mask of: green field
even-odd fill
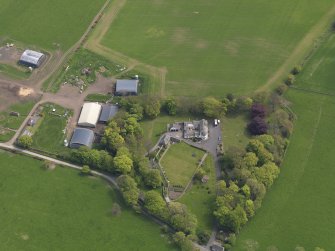
[[[135,214],[132,210],[125,208],[116,192],[100,179],[83,177],[76,171],[58,167],[53,170],[43,170],[41,162],[26,157],[0,152],[0,192],[1,210],[0,219],[2,227],[0,238],[0,250],[72,250],[141,250],[146,251],[153,250],[175,250],[172,246],[167,243],[166,239],[161,237],[158,226],[147,219]],[[112,216],[111,209],[114,202],[120,203],[123,212],[118,216]]]
[[[43,116],[39,122],[32,129],[35,131],[33,135],[33,143],[32,148],[39,150],[45,151],[51,153],[57,153],[61,152],[65,150],[64,143],[65,135],[63,131],[66,127],[68,118],[71,114],[71,112],[67,110],[60,106],[53,104],[47,104],[43,106]],[[56,111],[54,114],[52,111],[55,107]],[[62,116],[67,112],[69,114],[66,116]]]
[[[26,117],[30,112],[35,104],[35,102],[33,101],[28,101],[19,103],[13,105],[6,111],[0,113],[0,126],[7,128],[15,129],[15,130],[19,128],[25,119]],[[12,111],[19,112],[20,116],[19,117],[11,116],[10,113]]]
[[[268,1],[264,0],[246,1],[241,0],[233,1],[214,0],[210,1],[196,0],[192,1],[184,0],[172,0],[168,1],[152,0],[145,1],[135,0],[127,2],[120,12],[102,41],[104,46],[150,65],[167,68],[167,76],[165,89],[167,95],[192,96],[204,96],[208,95],[219,96],[230,92],[237,93],[249,93],[267,83],[277,70],[290,56],[292,52],[303,38],[321,19],[333,6],[334,2],[330,0],[312,1],[306,0],[288,1]],[[313,42],[307,41],[294,54],[302,57],[305,52],[304,47]],[[323,30],[314,29],[310,35],[318,36]],[[280,74],[286,74],[286,70]]]
[[[205,184],[198,182],[192,185],[190,189],[178,201],[186,205],[190,211],[196,215],[198,222],[198,229],[205,230],[211,232],[213,228],[214,220],[213,212],[214,210],[214,205],[216,196],[215,191],[216,178],[215,173],[215,169],[212,157],[208,156],[205,161],[203,167],[206,170],[208,170],[209,181]]]
[[[65,50],[78,41],[102,6],[105,1],[101,0],[90,1],[90,0],[73,1],[59,0],[55,1],[47,0],[36,0],[32,1],[20,0],[16,1],[8,0],[0,0],[0,22],[1,24],[0,37],[8,37],[26,44],[49,50],[55,48],[54,43],[60,44],[60,49]]]
[[[335,250],[335,241],[331,234],[335,232],[335,216],[334,209],[335,203],[332,197],[332,192],[335,187],[334,179],[335,173],[334,165],[335,159],[335,150],[333,146],[335,139],[334,116],[335,104],[334,97],[298,90],[289,90],[288,98],[293,104],[292,108],[298,117],[281,173],[279,178],[266,196],[263,205],[256,215],[242,231],[234,250],[242,250],[246,240],[256,240],[260,246],[259,250],[265,250],[269,246],[275,246],[280,250],[292,250],[299,245],[311,250],[318,246],[328,250]],[[334,36],[333,34],[307,63],[297,82],[297,86],[304,88],[329,92],[333,91],[335,59]]]
[[[3,74],[10,77],[10,78],[17,79],[25,79],[29,77],[30,76],[30,72],[23,70],[22,70],[19,68],[15,67],[5,64],[0,64],[0,74]]]
[[[161,164],[171,184],[172,185],[176,185],[180,186],[185,187],[191,179],[197,167],[199,162],[203,156],[205,152],[196,148],[190,146],[183,142],[171,145],[166,153],[161,160]]]

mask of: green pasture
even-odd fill
[[[61,50],[66,50],[79,40],[95,16],[103,5],[104,0],[97,0],[93,1],[87,0],[75,1],[59,0],[55,1],[47,0],[36,0],[32,1],[20,0],[16,1],[8,0],[0,0],[0,22],[1,24],[0,37],[8,37],[28,45],[49,50],[53,50],[59,48],[54,44],[59,44]]]
[[[160,233],[158,225],[125,207],[117,192],[105,182],[97,178],[82,176],[76,171],[56,166],[55,170],[43,170],[42,162],[26,157],[0,152],[0,192],[1,210],[0,219],[2,226],[2,232],[0,236],[0,250],[72,250],[141,250],[146,251],[153,250],[175,250]],[[118,203],[121,207],[121,214],[113,217],[112,210],[113,203]]]
[[[26,117],[30,112],[35,104],[35,101],[27,101],[19,103],[13,105],[8,109],[7,110],[0,113],[0,126],[7,128],[13,129],[15,130],[19,128],[25,119]],[[21,113],[19,117],[9,115],[11,111],[17,112]]]
[[[213,228],[214,220],[213,212],[216,195],[215,190],[216,179],[214,163],[213,162],[213,158],[209,155],[206,159],[204,163],[202,168],[206,171],[208,176],[209,176],[209,180],[205,185],[200,182],[195,182],[191,187],[179,200],[179,201],[187,206],[190,211],[196,215],[198,222],[198,229],[207,231],[211,232]]]
[[[239,94],[252,92],[266,83],[291,54],[298,44],[311,29],[327,12],[335,3],[330,0],[312,1],[306,0],[288,1],[267,1],[263,0],[247,1],[240,0],[234,1],[173,0],[167,1],[151,0],[145,1],[137,0],[127,2],[120,12],[102,41],[103,45],[132,58],[157,67],[167,67],[167,74],[165,90],[167,95],[190,96],[221,96],[230,92]]]
[[[335,219],[333,194],[335,170],[334,166],[335,158],[335,149],[332,145],[335,141],[334,115],[335,105],[334,97],[308,91],[291,89],[286,97],[292,102],[292,108],[297,116],[293,133],[279,178],[267,194],[262,206],[258,211],[255,216],[241,232],[235,250],[246,250],[245,245],[252,240],[257,241],[259,248],[255,250],[265,250],[270,246],[274,246],[281,250],[293,250],[297,246],[303,246],[307,250],[312,250],[316,247],[320,247],[326,250],[335,250],[335,241],[332,234],[335,230]],[[333,89],[335,61],[334,39],[331,35],[306,64],[304,69],[297,79],[296,86],[306,89],[332,93]]]
[[[67,149],[64,146],[64,139],[66,138],[66,134],[64,134],[63,130],[66,129],[68,119],[71,114],[70,110],[67,110],[60,106],[53,104],[45,104],[43,106],[42,117],[32,129],[34,130],[33,139],[33,143],[32,148],[50,153],[58,153]],[[52,108],[56,108],[56,112],[52,112]],[[68,114],[65,116],[66,112]]]
[[[10,65],[4,64],[0,64],[0,74],[2,74],[9,77],[13,79],[25,79],[29,77],[30,75],[30,74],[26,69],[25,71],[20,69],[21,68],[14,67]]]
[[[176,185],[180,186],[185,187],[191,179],[197,167],[199,162],[202,158],[204,154],[202,150],[192,147],[183,142],[171,145],[166,153],[161,160],[161,164],[171,185]]]

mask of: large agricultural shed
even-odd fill
[[[117,114],[118,110],[118,106],[114,105],[103,105],[101,113],[99,120],[99,122],[104,123],[106,123]]]
[[[138,86],[139,80],[137,79],[133,79],[129,80],[125,79],[122,80],[118,79],[116,83],[116,88],[115,95],[121,96],[132,95],[137,95],[138,93]]]
[[[85,146],[91,148],[94,140],[94,133],[92,130],[83,128],[76,128],[71,139],[70,144],[70,148],[78,148],[82,146]]]
[[[82,108],[82,110],[79,118],[78,123],[79,126],[88,127],[96,127],[100,114],[101,110],[101,105],[97,103],[85,103]]]
[[[19,63],[24,65],[36,68],[40,66],[43,62],[46,56],[43,53],[27,49],[27,50],[24,51],[20,58]]]

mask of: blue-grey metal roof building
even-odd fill
[[[94,140],[94,133],[92,130],[83,128],[76,128],[72,136],[70,143],[70,148],[78,148],[82,146],[86,146],[90,148],[91,148]]]
[[[116,90],[115,94],[118,95],[137,95],[138,93],[138,86],[139,80],[137,79],[132,79],[130,80],[117,80],[116,85]]]
[[[18,61],[22,64],[36,68],[40,66],[43,62],[45,58],[45,54],[43,54],[43,53],[30,50],[25,50],[21,56],[20,60]]]
[[[104,123],[106,123],[117,114],[118,110],[118,106],[114,105],[104,105],[103,104],[101,113],[100,115],[99,122]]]

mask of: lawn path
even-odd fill
[[[312,46],[315,41],[325,30],[335,16],[335,4],[311,29],[303,38],[290,55],[278,70],[267,80],[266,84],[260,87],[257,91],[265,91],[272,87],[272,86],[276,84],[294,67],[294,65],[298,64]]]

